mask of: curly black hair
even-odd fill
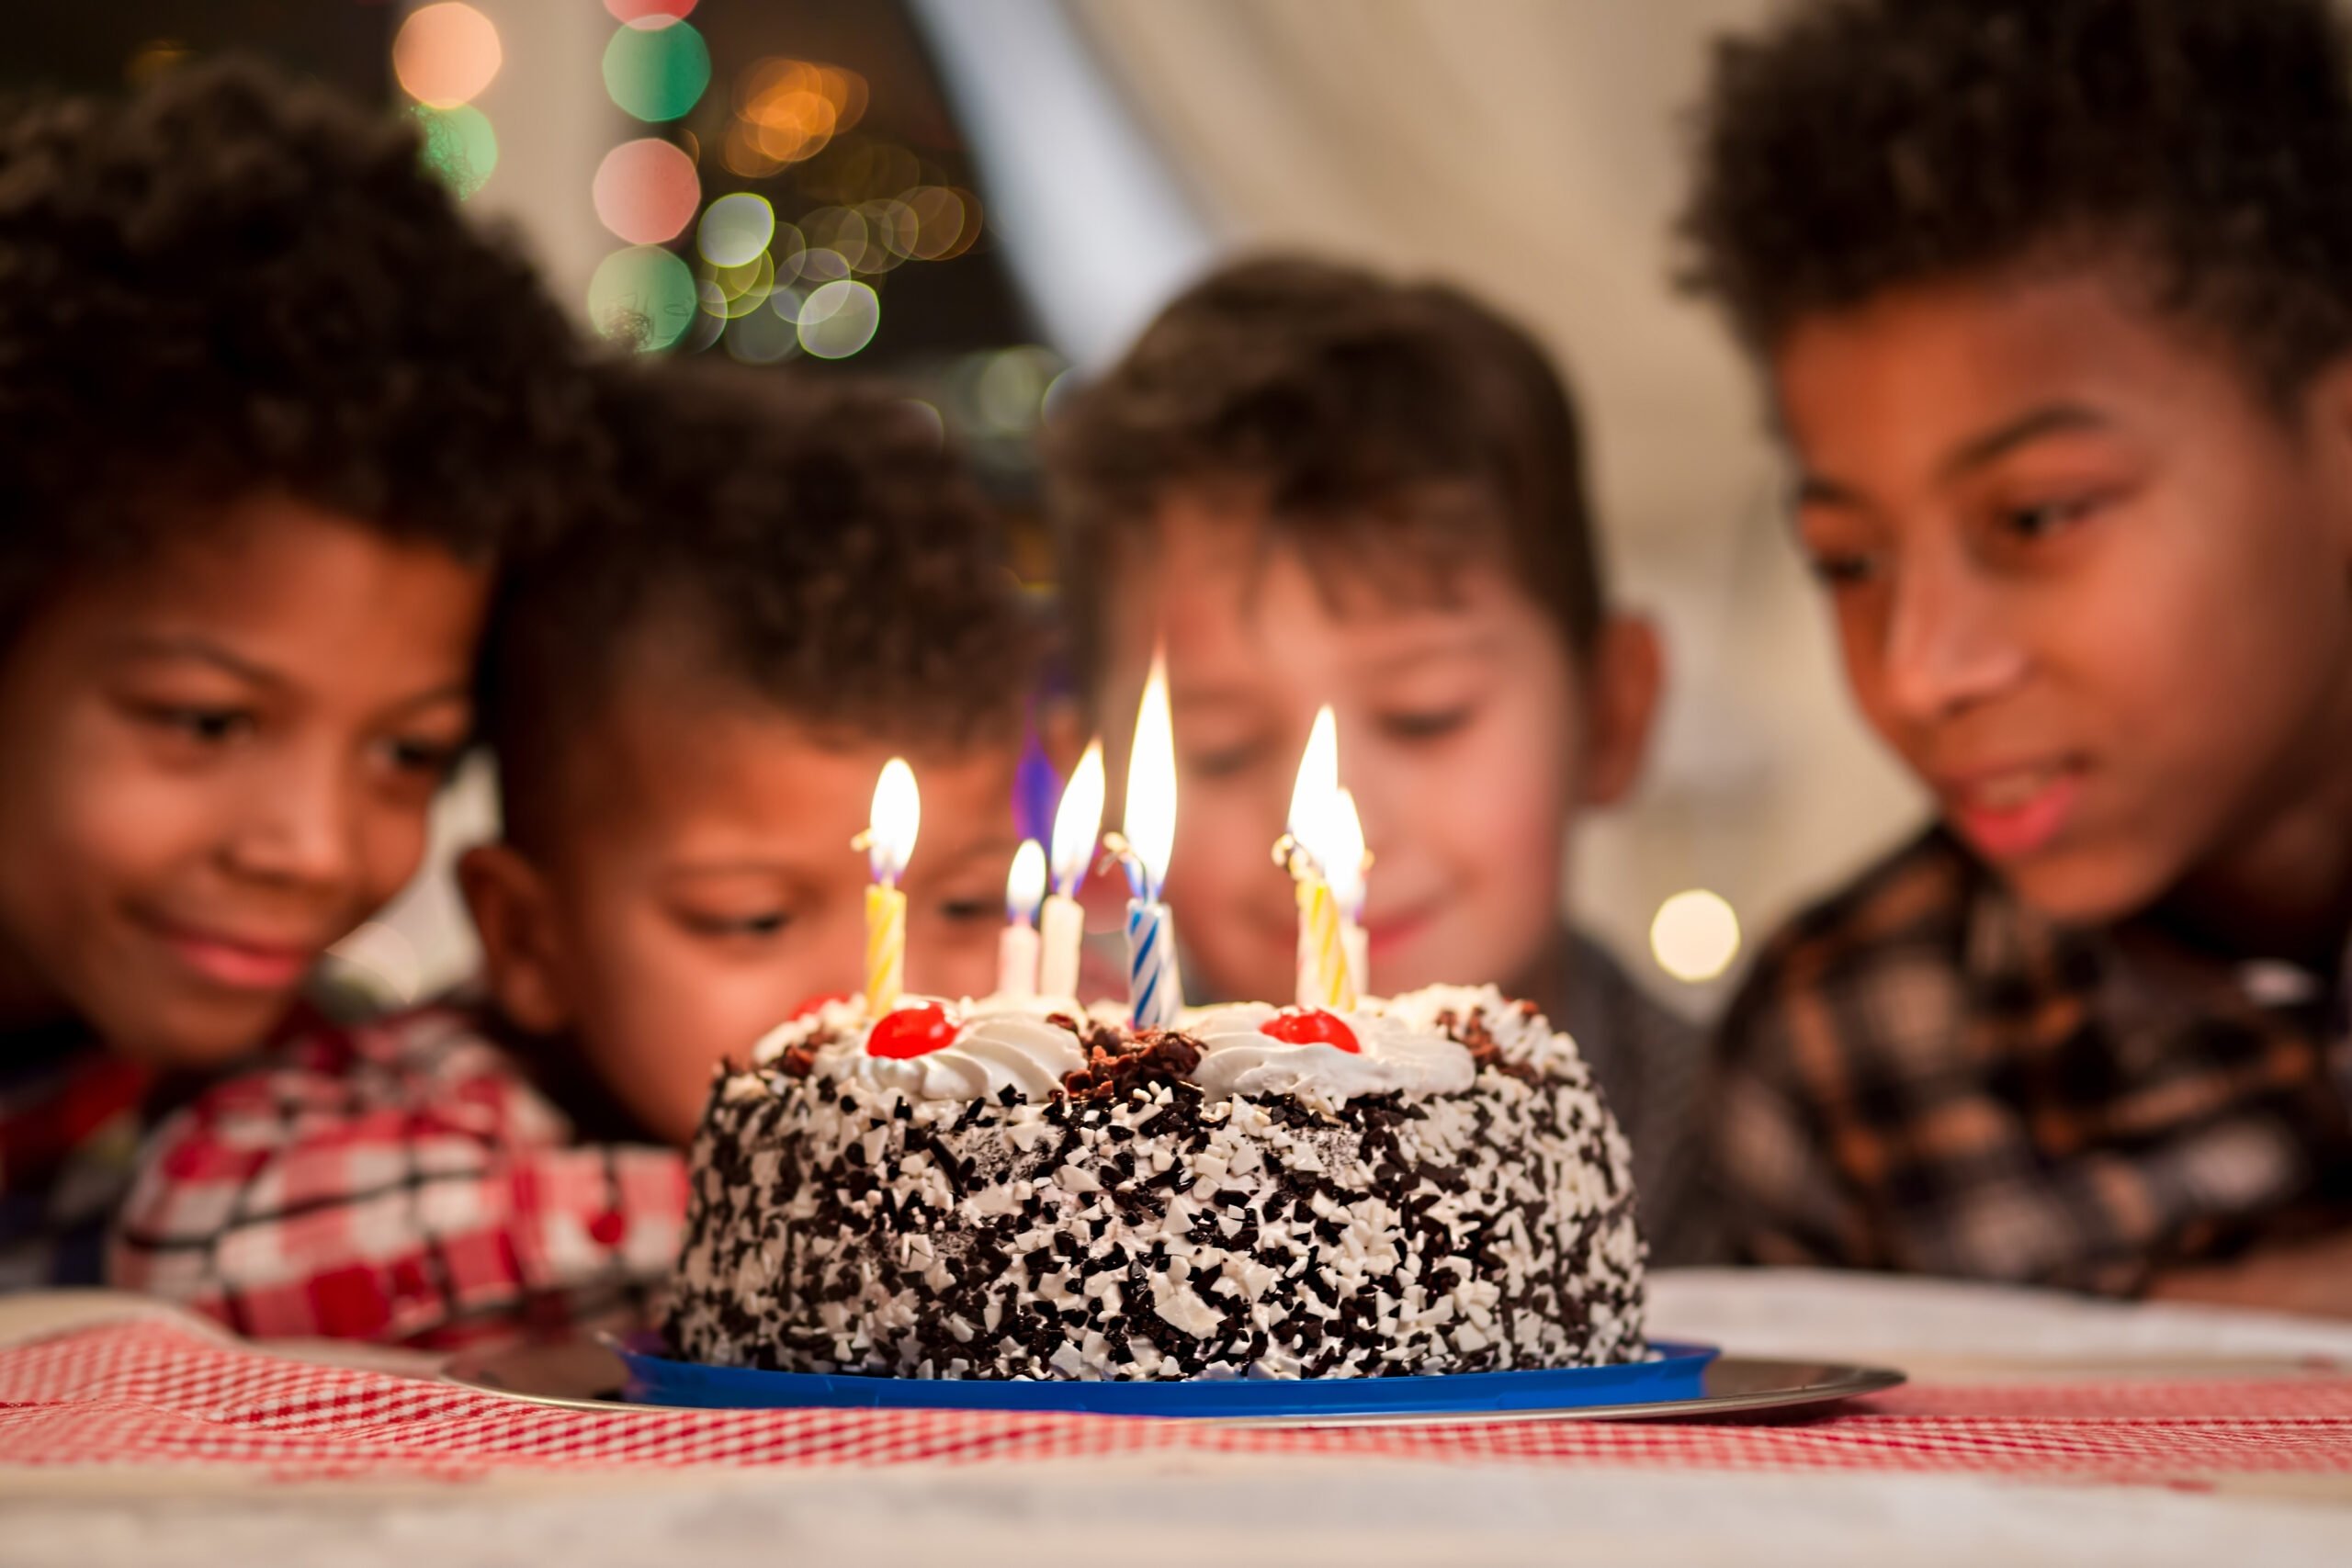
[[[798,723],[820,739],[880,740],[921,752],[1019,740],[1039,640],[1033,614],[1005,558],[1003,530],[926,411],[872,384],[829,378],[820,384],[697,361],[612,366],[600,374],[602,413],[615,450],[609,504],[512,565],[493,615],[483,691],[484,727],[497,760],[509,837],[529,848],[544,843],[560,779],[587,764],[582,753],[610,701],[651,649]]]
[[[1172,492],[1239,481],[1262,491],[1274,527],[1322,563],[1442,569],[1467,547],[1500,557],[1554,618],[1573,652],[1588,651],[1603,618],[1603,570],[1584,479],[1577,415],[1562,376],[1528,332],[1444,284],[1396,282],[1365,269],[1298,255],[1238,260],[1212,273],[1169,303],[1116,366],[1075,396],[1050,426],[1045,452],[1063,552],[1062,570],[1074,664],[1089,682],[1101,671],[1102,614],[1117,558]]]
[[[1690,252],[1685,284],[1719,299],[1751,351],[1769,355],[1806,318],[1840,311],[1891,288],[2040,263],[2125,265],[2149,290],[2149,303],[2213,332],[2266,392],[2285,396],[2352,344],[2352,48],[2329,0],[1819,0],[1791,12],[1758,38],[1720,42],[1697,127],[1697,178],[1679,229]]]
[[[250,494],[283,493],[398,537],[487,561],[507,538],[560,525],[589,468],[577,338],[514,248],[476,232],[422,164],[414,129],[234,59],[180,69],[127,101],[78,96],[24,105],[0,125],[0,637],[8,637],[65,575],[122,560],[172,530],[192,527]]]

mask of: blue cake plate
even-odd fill
[[[1645,1361],[1589,1368],[1375,1378],[1193,1380],[1190,1381],[983,1381],[793,1373],[713,1366],[674,1359],[630,1344],[611,1345],[627,1367],[626,1400],[639,1404],[709,1408],[830,1407],[1052,1412],[1235,1420],[1318,1421],[1478,1416],[1507,1413],[1546,1413],[1688,1404],[1706,1400],[1705,1372],[1719,1352],[1707,1345],[1659,1342]]]

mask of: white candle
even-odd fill
[[[1052,874],[1055,891],[1044,901],[1039,994],[1054,998],[1077,998],[1084,915],[1076,898],[1099,839],[1106,789],[1100,739],[1091,742],[1066,787],[1057,809],[1053,832]]]
[[[1007,884],[1007,924],[1001,937],[997,994],[1010,999],[1026,999],[1036,993],[1039,964],[1039,934],[1034,923],[1046,886],[1046,865],[1043,847],[1032,839],[1023,842],[1013,860]]]
[[[1183,1001],[1172,917],[1161,897],[1172,847],[1177,786],[1164,660],[1157,654],[1143,695],[1129,764],[1121,853],[1134,894],[1127,908],[1130,1021],[1136,1030],[1172,1026]]]

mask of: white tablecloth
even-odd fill
[[[1908,1475],[1762,1475],[1190,1456],[945,1470],[537,1479],[453,1487],[327,1486],[258,1492],[151,1472],[120,1474],[0,1472],[0,1562],[11,1568],[178,1568],[178,1564],[304,1563],[328,1568],[459,1568],[463,1564],[809,1563],[973,1568],[1076,1562],[1221,1567],[1227,1563],[1384,1565],[1528,1562],[1838,1564],[2245,1563],[2352,1562],[2352,1512],[2336,1490],[2282,1481],[2275,1493],[2213,1495]],[[1656,1329],[1760,1355],[1833,1355],[1849,1359],[1984,1359],[1994,1366],[2096,1366],[2121,1360],[2352,1358],[2352,1326],[2218,1311],[2112,1305],[2030,1292],[1871,1277],[1705,1270],[1657,1277]]]

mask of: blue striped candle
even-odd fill
[[[1130,1022],[1136,1030],[1172,1028],[1182,1003],[1182,987],[1178,966],[1171,911],[1166,904],[1135,897],[1127,903],[1126,933],[1129,962]]]

